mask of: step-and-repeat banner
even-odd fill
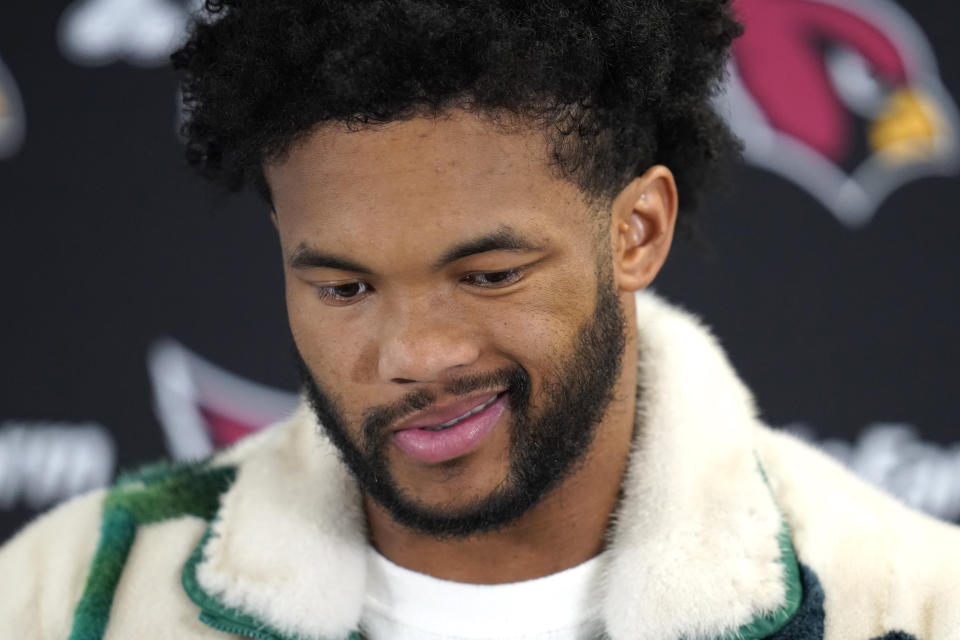
[[[0,541],[37,513],[77,493],[108,484],[118,471],[163,457],[182,459],[205,455],[283,416],[296,402],[296,384],[284,314],[279,249],[266,212],[253,196],[223,197],[192,176],[180,156],[178,81],[166,63],[197,3],[187,0],[74,0],[4,4],[0,11],[0,272],[3,285],[0,340]],[[706,244],[680,243],[655,286],[663,295],[700,314],[714,329],[756,395],[765,420],[816,443],[875,484],[939,518],[960,521],[960,340],[958,334],[960,255],[960,123],[956,100],[960,95],[960,5],[934,0],[736,0],[747,34],[736,43],[726,92],[716,104],[745,142],[745,164],[732,169],[731,186],[700,212]]]

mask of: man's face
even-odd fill
[[[495,528],[521,515],[550,489],[585,455],[611,397],[624,345],[624,322],[611,275],[609,249],[577,187],[551,173],[542,133],[508,133],[469,114],[456,113],[446,119],[419,119],[355,133],[332,127],[320,129],[267,169],[285,261],[288,312],[305,385],[318,417],[366,492],[402,524],[437,535],[462,535]]]

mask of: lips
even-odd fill
[[[435,463],[446,461],[465,455],[475,448],[495,426],[507,403],[508,393],[503,393],[472,398],[441,408],[418,414],[398,427],[392,434],[392,439],[403,452],[420,462]]]
[[[419,427],[429,431],[441,431],[451,427],[474,415],[483,411],[490,407],[499,397],[494,394],[489,400],[450,420],[435,426]]]
[[[472,394],[455,402],[420,411],[398,423],[392,430],[397,431],[409,429],[417,429],[436,428],[462,418],[479,407],[498,397],[499,393],[490,391]]]

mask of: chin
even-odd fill
[[[483,503],[501,487],[507,483],[509,471],[508,454],[505,452],[492,460],[476,454],[430,465],[394,463],[391,468],[398,487],[410,504],[439,513],[449,511],[451,515],[464,511]]]

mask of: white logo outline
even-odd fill
[[[744,157],[748,163],[776,174],[803,189],[817,200],[848,228],[857,229],[870,223],[879,208],[892,193],[908,183],[925,176],[951,176],[960,171],[960,114],[954,101],[940,78],[934,53],[928,39],[910,15],[891,0],[809,0],[866,16],[879,25],[898,43],[902,43],[908,69],[915,86],[921,88],[940,108],[946,131],[940,140],[940,148],[930,157],[890,169],[876,152],[849,174],[802,142],[770,126],[758,105],[739,77],[733,59],[727,64],[728,79],[721,95],[717,97],[715,107],[745,144]]]

